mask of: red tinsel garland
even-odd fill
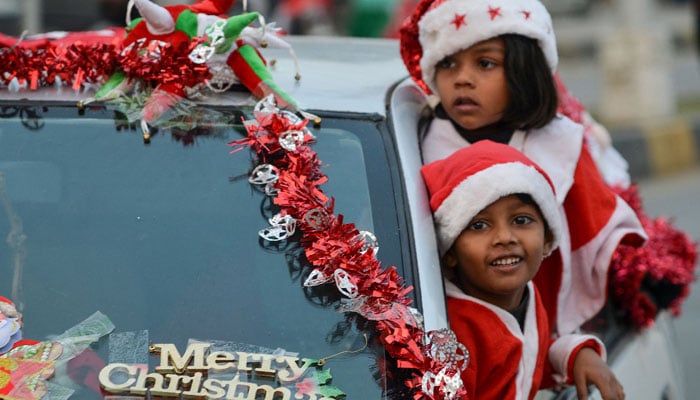
[[[115,45],[101,43],[86,45],[76,44],[57,46],[48,43],[35,48],[13,47],[0,48],[0,84],[9,85],[15,78],[20,85],[24,85],[33,91],[43,86],[53,85],[58,82],[72,86],[76,90],[87,84],[99,83],[115,71],[118,67],[118,49]]]
[[[122,50],[117,59],[119,67],[130,79],[141,79],[149,86],[154,87],[165,85],[172,88],[171,92],[185,95],[185,88],[194,87],[210,78],[211,74],[207,65],[195,63],[188,57],[192,50],[200,44],[202,40],[194,40],[188,43],[182,42],[175,45],[163,42],[133,43]]]
[[[134,44],[125,48],[120,45],[101,43],[90,43],[54,44],[50,42],[35,46],[21,46],[0,48],[0,85],[9,86],[14,79],[22,87],[32,90],[57,84],[67,85],[77,90],[90,84],[100,84],[117,71],[123,71],[129,79],[141,79],[149,86],[167,85],[175,93],[184,93],[184,88],[195,87],[212,76],[206,64],[197,64],[190,60],[189,55],[192,49],[198,45],[199,41],[193,41],[175,46],[166,43]]]
[[[429,357],[430,352],[444,351],[448,346],[436,350],[448,335],[442,334],[432,348],[429,342],[432,332],[426,334],[408,307],[412,303],[408,295],[413,288],[405,286],[395,267],[383,269],[372,248],[366,245],[355,225],[344,223],[342,215],[334,216],[333,202],[318,188],[328,179],[321,170],[316,154],[308,145],[301,144],[291,149],[285,148],[280,144],[288,132],[302,131],[305,143],[315,139],[305,128],[307,121],[297,122],[280,112],[276,113],[256,112],[257,122],[246,122],[248,136],[228,143],[234,153],[248,146],[254,151],[260,163],[274,165],[280,172],[274,184],[275,193],[274,204],[280,207],[281,214],[294,218],[301,233],[300,241],[308,260],[315,268],[315,273],[326,283],[339,273],[351,295],[340,304],[340,311],[356,312],[375,323],[379,341],[400,367],[416,371],[406,384],[415,391],[415,398],[442,399],[464,398],[465,391],[459,379],[460,370],[457,365],[469,362],[466,353],[462,359],[451,353],[448,364],[443,357]],[[448,377],[455,383],[447,384]]]

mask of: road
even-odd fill
[[[700,242],[700,167],[685,171],[664,177],[657,177],[639,182],[640,192],[648,213],[653,216],[665,215],[674,219],[675,225],[685,231],[694,238],[695,242]],[[685,374],[686,394],[688,400],[699,398],[700,390],[700,382],[697,378],[700,367],[700,348],[697,337],[700,330],[700,282],[695,282],[689,297],[684,304],[681,316],[675,320],[675,326],[678,339],[678,348]]]

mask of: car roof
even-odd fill
[[[281,58],[272,69],[275,81],[295,98],[302,108],[357,112],[370,112],[385,115],[386,111],[385,97],[390,86],[408,75],[400,57],[398,40],[339,37],[310,37],[290,37],[289,41],[299,58],[301,79],[295,83],[290,58]]]
[[[276,84],[290,95],[302,109],[362,113],[375,113],[386,115],[386,91],[396,82],[406,77],[407,73],[400,57],[398,40],[392,39],[362,38],[319,36],[290,36],[283,38],[290,44],[298,60],[300,79],[296,80],[297,68],[289,49],[263,48],[259,50],[268,63],[268,67]],[[0,101],[13,100],[77,102],[90,97],[98,87],[77,93],[69,87],[56,88],[49,87],[34,91],[25,89],[15,93],[3,88],[0,92]],[[243,88],[219,94],[203,96],[194,101],[203,104],[222,106],[252,105],[257,101]]]

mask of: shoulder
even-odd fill
[[[536,153],[557,148],[565,151],[569,153],[579,154],[583,145],[585,127],[562,115],[557,115],[550,123],[541,128],[532,130],[527,133],[527,137],[524,144],[525,150],[532,153]]]
[[[569,134],[578,133],[583,137],[584,126],[581,124],[574,121],[562,114],[557,114],[546,126],[540,129],[547,131],[565,131]]]

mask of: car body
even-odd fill
[[[199,99],[199,119],[196,124],[162,126],[146,145],[139,130],[114,104],[96,103],[80,111],[75,104],[90,94],[50,88],[14,93],[0,87],[0,169],[5,179],[0,191],[0,234],[9,240],[0,247],[0,295],[11,296],[24,316],[23,336],[38,340],[82,337],[101,332],[73,362],[59,367],[48,383],[71,389],[74,400],[104,397],[96,379],[106,366],[133,364],[158,365],[158,357],[147,354],[151,343],[163,353],[173,345],[182,352],[201,342],[216,344],[222,354],[278,354],[310,358],[326,358],[333,373],[332,384],[344,391],[349,399],[398,399],[407,397],[402,381],[395,379],[383,349],[372,337],[371,323],[334,309],[341,297],[333,287],[308,288],[303,285],[311,270],[296,241],[267,242],[258,235],[275,212],[270,198],[247,182],[253,159],[246,150],[230,155],[227,143],[246,134],[240,118],[250,118],[256,99],[241,89]],[[335,199],[335,210],[360,230],[373,232],[379,243],[377,256],[384,266],[395,266],[407,285],[413,286],[412,303],[422,314],[425,332],[448,327],[435,233],[426,191],[419,172],[421,160],[416,131],[426,99],[406,75],[395,40],[318,37],[293,37],[289,39],[299,58],[302,80],[294,79],[294,62],[284,50],[265,49],[264,56],[276,63],[270,68],[277,83],[296,99],[303,109],[322,118],[319,126],[308,126],[318,140],[314,145],[328,179],[322,191]],[[639,333],[620,328],[607,319],[598,333],[609,345],[609,360],[631,399],[683,399],[681,374],[676,362],[671,319],[664,313],[653,327]],[[542,391],[541,398],[573,398],[575,389],[555,393]],[[104,323],[102,330],[88,328],[97,321]],[[236,400],[255,395],[238,393]]]

